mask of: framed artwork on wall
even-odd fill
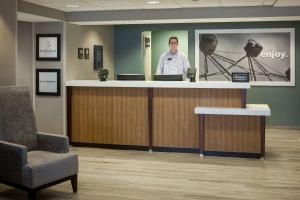
[[[83,59],[83,48],[78,48],[78,59]]]
[[[36,95],[56,96],[60,96],[60,73],[60,69],[36,69]]]
[[[251,85],[266,86],[295,86],[295,28],[269,28],[267,29],[228,29],[206,30],[195,30],[195,67],[197,68],[198,76],[200,81],[232,81],[232,73],[249,73],[249,77]]]
[[[149,48],[150,48],[151,40],[149,37],[145,37],[144,35],[144,49]]]
[[[89,59],[89,48],[84,48],[84,59]]]
[[[94,70],[98,70],[103,68],[103,46],[101,45],[94,45]]]
[[[36,60],[39,61],[60,61],[61,59],[61,35],[59,34],[36,34]]]

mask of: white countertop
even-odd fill
[[[218,88],[245,89],[249,89],[251,84],[247,83],[235,83],[228,81],[202,81],[191,83],[192,82],[182,81],[121,81],[111,80],[107,81],[91,80],[73,80],[71,81],[67,81],[66,86],[85,87],[123,87],[146,88]]]
[[[218,115],[238,115],[257,116],[269,116],[271,115],[271,111],[268,105],[266,104],[248,104],[247,103],[246,108],[231,108],[211,107],[195,107],[194,112],[195,114],[199,114]]]

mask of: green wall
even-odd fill
[[[300,22],[255,22],[241,23],[214,23],[192,24],[170,24],[148,25],[122,25],[114,27],[114,48],[115,78],[117,73],[144,73],[143,62],[143,50],[141,40],[141,33],[144,31],[160,31],[183,30],[187,30],[189,39],[188,44],[188,56],[191,66],[195,66],[195,29],[228,29],[251,28],[295,28],[296,64],[295,68],[296,74],[296,85],[300,77],[300,29]],[[266,87],[252,86],[247,95],[247,103],[258,103],[269,104],[272,111],[272,116],[267,118],[267,125],[290,126],[300,126],[300,87]]]
[[[170,31],[152,31],[151,36],[151,58],[152,70],[152,74],[155,74],[156,72],[157,67],[159,59],[162,53],[169,51],[168,41],[171,36],[177,36],[179,41],[178,50],[182,51],[187,57],[188,55],[188,31],[181,31],[174,30]]]

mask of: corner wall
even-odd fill
[[[65,45],[64,24],[63,22],[45,22],[41,23],[34,23],[34,33],[33,37],[34,43],[34,53],[35,51],[35,46],[36,34],[61,34],[61,61],[36,61],[34,57],[34,75],[35,73],[35,69],[40,68],[57,69],[61,69],[61,96],[41,96],[35,95],[35,114],[37,126],[38,131],[62,135],[65,134],[65,121],[64,117],[65,111],[65,102],[64,97],[65,99],[64,86],[65,88],[64,78],[65,74],[64,73]]]
[[[99,25],[91,26],[83,26],[71,24],[68,23],[66,27],[67,49],[67,80],[98,80],[98,76],[97,72],[93,68],[94,64],[93,63],[94,59],[93,50],[93,45],[103,45],[103,62],[104,68],[109,69],[109,75],[108,79],[113,79],[114,75],[114,69],[113,46],[113,26],[97,26]],[[89,48],[89,59],[78,59],[78,51],[79,46],[81,48]]]
[[[29,22],[18,22],[18,38],[17,43],[18,47],[17,52],[17,56],[16,77],[16,85],[28,86],[27,87],[29,88],[31,95],[32,100],[33,98],[33,86],[34,88],[33,81],[33,29],[33,24]]]
[[[17,0],[1,0],[0,13],[0,51],[0,86],[16,85],[16,59],[17,49],[16,45],[17,35]]]
[[[36,121],[38,131],[63,135],[66,135],[66,104],[65,81],[76,79],[78,80],[83,79],[89,80],[93,79],[98,80],[97,71],[93,71],[93,44],[100,44],[104,46],[104,67],[109,69],[110,73],[109,79],[113,79],[114,70],[113,51],[113,26],[81,26],[69,24],[62,22],[49,22],[33,23],[33,31],[30,39],[29,26],[30,23],[19,22],[20,32],[19,41],[20,49],[17,78],[18,76],[18,82],[29,86],[30,84],[33,89],[33,93]],[[35,79],[36,75],[35,72],[36,68],[61,69],[61,96],[43,96],[35,95]],[[61,34],[61,61],[35,61],[35,46],[36,34],[50,34],[55,33]],[[90,58],[87,60],[78,60],[77,55],[77,48],[79,47],[90,48]],[[32,68],[30,69],[30,62],[34,62]],[[33,45],[30,48],[30,43]]]

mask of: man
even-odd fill
[[[190,66],[190,64],[188,60],[182,52],[178,51],[178,38],[175,36],[173,36],[169,38],[169,45],[170,51],[166,52],[161,55],[158,64],[156,74],[160,75],[161,74],[166,74],[170,75],[174,74],[185,74],[187,70]]]

